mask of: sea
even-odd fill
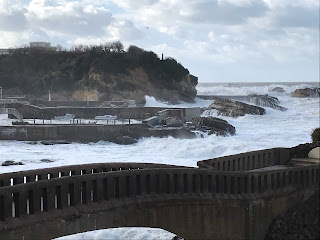
[[[172,164],[182,166],[196,167],[197,161],[245,152],[278,147],[293,147],[302,143],[311,142],[311,132],[319,126],[320,112],[319,98],[299,98],[291,97],[291,93],[297,89],[319,87],[319,82],[257,83],[198,83],[197,90],[199,95],[229,95],[267,94],[279,99],[280,105],[286,107],[287,111],[283,112],[267,107],[265,115],[247,115],[237,118],[217,116],[214,111],[205,111],[202,115],[219,117],[227,121],[236,128],[236,134],[232,136],[199,135],[196,139],[175,139],[171,137],[163,138],[142,138],[135,144],[126,146],[103,141],[96,143],[74,143],[62,145],[52,145],[32,144],[28,142],[10,141],[0,141],[0,162],[11,160],[24,163],[24,165],[11,166],[7,167],[0,166],[0,173],[10,172],[67,165],[106,162],[136,162]],[[151,96],[146,96],[146,107],[208,107],[213,101],[196,98],[194,103],[182,103],[174,105],[158,101]],[[6,125],[11,124],[6,115],[0,115],[0,125]],[[271,90],[276,87],[280,87],[285,90],[281,93],[276,93]],[[153,239],[151,233],[145,237],[136,239]],[[43,159],[53,161],[47,164]],[[139,231],[137,236],[146,229]]]

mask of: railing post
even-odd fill
[[[11,191],[7,191],[3,193],[0,196],[1,203],[0,208],[1,206],[1,211],[0,215],[1,219],[0,220],[5,220],[5,221],[12,217],[12,204],[13,198],[12,200],[12,195]]]

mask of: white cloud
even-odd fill
[[[0,47],[10,47],[27,43],[31,41],[47,41],[65,46],[69,46],[75,43],[92,44],[98,44],[108,41],[121,40],[127,47],[132,44],[154,51],[159,55],[163,53],[167,56],[172,56],[189,68],[191,72],[202,77],[214,75],[213,71],[222,66],[244,66],[246,72],[255,71],[253,66],[286,66],[301,66],[301,69],[318,69],[319,44],[319,0],[313,0],[172,0],[35,0],[0,0]],[[266,67],[266,75],[270,72]],[[210,78],[199,80],[204,82]]]

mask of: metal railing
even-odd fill
[[[23,116],[17,109],[13,108],[0,108],[0,114],[11,114],[15,116],[20,122],[23,121]]]

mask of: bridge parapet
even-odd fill
[[[219,171],[246,171],[266,167],[277,165],[283,165],[287,164],[290,159],[290,149],[286,148],[273,148],[269,149],[249,152],[217,158],[201,161],[197,162],[197,165],[202,168],[212,168]]]
[[[2,187],[20,184],[23,184],[36,181],[44,180],[69,176],[92,174],[113,171],[118,171],[138,169],[161,168],[176,168],[179,166],[164,164],[145,163],[141,163],[127,162],[128,163],[120,162],[115,162],[113,163],[97,163],[89,164],[73,165],[57,167],[40,169],[0,174],[0,188]],[[183,166],[180,167],[183,168]]]
[[[294,169],[284,169],[267,172],[225,172],[211,171],[207,169],[192,169],[180,168],[136,169],[128,171],[116,171],[93,174],[81,175],[76,175],[69,177],[64,177],[20,184],[0,188],[0,226],[10,229],[10,222],[36,214],[47,213],[51,211],[62,211],[71,207],[75,207],[80,204],[88,205],[92,203],[97,203],[107,201],[114,199],[133,199],[138,196],[149,197],[156,199],[159,196],[182,195],[186,198],[196,195],[199,197],[206,194],[212,198],[247,199],[257,199],[270,196],[275,196],[303,189],[319,189],[319,170],[318,166],[310,165],[312,166],[305,166]]]

